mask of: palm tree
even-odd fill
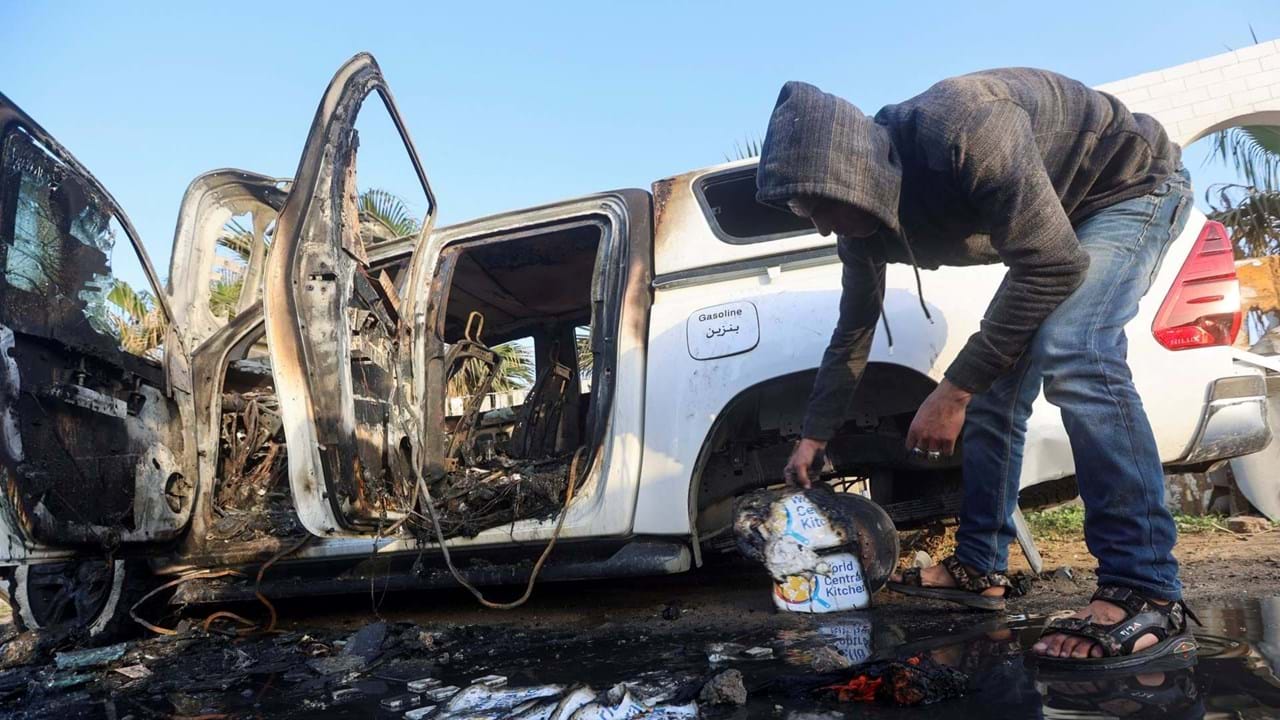
[[[248,262],[251,256],[253,246],[255,242],[255,237],[252,230],[243,226],[238,218],[233,217],[224,224],[223,231],[217,242],[220,246],[228,248],[237,254],[243,261]]]
[[[762,141],[757,137],[753,138],[749,137],[740,142],[735,140],[732,154],[727,152],[724,156],[725,162],[729,162],[758,157],[761,152]]]
[[[359,208],[362,224],[371,223],[375,226],[368,234],[373,243],[414,235],[420,231],[421,223],[412,214],[405,200],[397,195],[386,190],[378,188],[371,188],[359,193]]]
[[[535,380],[534,360],[531,346],[527,343],[516,341],[502,344],[492,348],[498,355],[498,372],[488,392],[506,392],[531,386]],[[446,392],[446,397],[455,398],[469,396],[477,390],[484,376],[484,366],[478,361],[468,360],[449,380]]]
[[[116,280],[106,299],[115,309],[108,309],[108,319],[114,326],[122,349],[132,354],[155,357],[163,341],[167,327],[167,322],[162,311],[148,292],[137,290],[125,281]]]
[[[584,379],[590,379],[594,364],[594,355],[591,340],[591,328],[586,326],[575,327],[575,347],[579,376]]]
[[[1214,184],[1206,192],[1206,199],[1211,209],[1209,217],[1226,225],[1235,245],[1237,257],[1257,257],[1280,253],[1280,126],[1236,126],[1211,135],[1213,156],[1234,167],[1243,182]]]
[[[236,314],[240,297],[243,291],[244,283],[243,278],[232,279],[219,279],[212,282],[211,291],[209,301],[210,310],[215,317],[230,319]]]

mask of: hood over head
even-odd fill
[[[757,171],[757,201],[785,208],[788,201],[802,195],[815,196],[848,203],[874,216],[895,235],[901,235],[898,216],[902,169],[888,131],[849,102],[803,82],[792,81],[784,84],[770,119]]]

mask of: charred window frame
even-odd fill
[[[723,242],[735,245],[755,244],[815,233],[814,227],[810,221],[778,208],[756,201],[756,167],[751,166],[706,175],[695,180],[693,189],[710,227],[715,235]]]
[[[15,108],[8,109],[17,116],[0,129],[0,294],[1,318],[8,324],[119,362],[122,356],[142,359],[145,365],[158,366],[165,352],[172,316],[154,272],[132,226],[113,198],[67,151]],[[110,301],[119,308],[120,314],[135,315],[133,305],[144,311],[154,342],[148,347],[131,347],[120,329],[113,334],[106,329],[107,318],[97,311],[115,292],[119,278],[111,264],[113,251],[132,252],[145,285]],[[41,259],[31,259],[40,277],[31,276],[32,268],[15,268],[14,250],[20,242],[20,223],[30,219],[28,231],[49,236],[50,227],[56,237],[47,237],[49,267],[40,266]],[[86,263],[92,258],[79,256],[95,251],[103,256],[102,272],[72,278],[73,269],[62,266]],[[45,212],[55,207],[43,204],[38,194],[48,192],[46,200],[59,203],[60,222],[50,224]],[[23,312],[19,306],[35,301],[41,312]],[[22,217],[22,204],[34,202],[29,219]],[[51,290],[68,302],[53,302],[48,295]],[[144,369],[131,360],[124,363],[136,371]],[[11,282],[11,277],[21,276],[22,282]],[[111,288],[101,284],[111,279]],[[19,294],[32,296],[22,301]],[[91,264],[81,270],[92,271]]]
[[[466,251],[485,245],[495,244],[586,227],[596,227],[600,234],[590,292],[590,344],[593,358],[590,375],[591,391],[582,443],[589,447],[587,465],[592,462],[597,448],[603,443],[608,414],[613,402],[613,389],[620,317],[622,311],[621,292],[629,266],[628,247],[628,220],[625,215],[619,220],[604,214],[582,213],[515,228],[453,239],[442,248],[440,260],[430,286],[431,302],[427,326],[440,344],[446,343],[445,320],[457,264]],[[442,386],[428,391],[444,396],[445,390]],[[536,366],[535,376],[542,369]]]

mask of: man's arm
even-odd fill
[[[981,216],[990,233],[992,244],[1009,270],[987,310],[978,332],[972,335],[944,375],[956,386],[971,393],[983,392],[1015,364],[1044,320],[1082,283],[1090,260],[1081,247],[1045,167],[1025,110],[1010,101],[994,101],[982,106],[965,122],[953,146],[954,169],[961,188]]]
[[[841,298],[837,323],[825,352],[808,402],[802,429],[802,437],[824,441],[829,440],[844,422],[852,396],[865,369],[881,308],[885,278],[885,263],[879,238],[842,238],[838,238],[838,252],[843,265]]]
[[[842,265],[842,290],[837,323],[824,355],[808,402],[802,429],[802,440],[793,453],[784,472],[787,481],[805,487],[810,487],[809,468],[817,454],[843,423],[855,390],[866,366],[884,294],[885,266],[882,241],[878,238],[854,239],[840,237],[837,246]]]

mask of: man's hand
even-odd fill
[[[931,393],[915,414],[906,439],[906,446],[909,451],[918,449],[926,453],[933,451],[947,457],[954,452],[957,439],[963,427],[967,405],[973,395],[944,379],[940,385]]]
[[[823,451],[827,442],[803,437],[795,447],[784,470],[784,477],[787,484],[807,489],[811,487],[810,470],[819,453]]]

